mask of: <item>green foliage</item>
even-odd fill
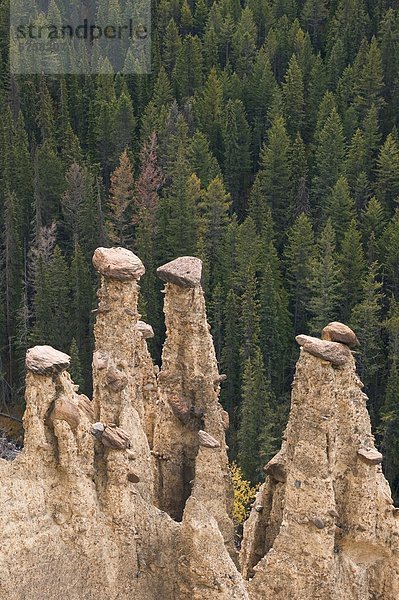
[[[310,299],[308,307],[312,318],[309,323],[310,330],[312,334],[319,334],[325,324],[338,319],[341,296],[341,288],[342,282],[341,273],[338,267],[335,251],[336,244],[334,231],[331,220],[328,220],[320,236],[317,254],[311,263],[310,274],[308,282],[310,290]]]

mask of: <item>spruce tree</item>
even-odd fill
[[[318,242],[317,255],[311,262],[309,279],[308,283],[310,291],[310,298],[308,306],[308,310],[311,316],[309,323],[310,332],[313,334],[320,334],[320,331],[330,322],[338,319],[341,296],[341,289],[342,281],[335,251],[335,236],[333,226],[329,219],[322,231]]]
[[[301,130],[304,119],[304,90],[303,73],[295,55],[293,55],[289,62],[283,85],[284,109],[284,115],[286,120],[288,133],[294,138]]]
[[[123,246],[126,242],[128,238],[128,211],[132,204],[134,190],[133,167],[127,151],[128,150],[124,150],[119,159],[119,165],[112,174],[108,207],[108,218],[106,224],[110,241],[114,244]]]
[[[73,338],[71,344],[69,351],[69,354],[71,358],[69,371],[71,375],[72,380],[77,386],[78,384],[81,392],[83,392],[84,386],[84,382],[83,378],[80,358],[79,353],[79,349],[76,342],[75,338]]]
[[[381,147],[377,161],[377,170],[376,193],[378,198],[385,203],[385,207],[391,211],[395,208],[395,202],[399,202],[399,147],[396,137],[392,133],[387,136],[386,142]]]
[[[228,411],[230,419],[230,428],[227,434],[228,443],[230,448],[230,456],[237,457],[237,442],[236,437],[239,420],[239,416],[238,412],[240,396],[241,369],[240,350],[240,326],[239,303],[237,296],[234,290],[230,289],[227,294],[224,309],[224,342],[221,357],[221,364],[222,372],[227,375],[227,381],[222,385],[221,397],[221,401],[225,409]]]
[[[313,227],[310,219],[308,215],[301,213],[290,229],[288,233],[287,243],[285,247],[284,255],[286,267],[286,278],[288,283],[294,323],[294,329],[297,334],[306,330],[306,319],[310,296],[309,282],[312,271],[312,262],[315,252]]]
[[[240,422],[238,433],[238,440],[239,448],[238,455],[239,463],[246,479],[255,482],[261,481],[264,476],[262,468],[273,455],[275,450],[271,414],[271,394],[270,383],[264,372],[263,362],[260,350],[258,347],[253,357],[245,360],[243,370],[241,399]]]
[[[226,184],[231,195],[235,212],[240,216],[244,215],[245,207],[245,202],[251,167],[250,142],[250,128],[246,116],[244,106],[240,100],[231,100],[226,104],[225,114],[222,131],[224,147],[224,171]]]
[[[381,315],[383,296],[381,289],[382,285],[378,280],[378,274],[379,268],[377,263],[372,263],[363,281],[361,299],[353,308],[350,319],[350,324],[356,333],[360,343],[360,349],[357,361],[360,376],[366,387],[366,391],[370,397],[371,418],[375,426],[378,416],[377,400],[380,387],[380,371],[383,358],[383,348]]]
[[[348,183],[346,177],[340,176],[330,193],[326,203],[326,216],[330,218],[335,232],[337,247],[340,248],[346,233],[356,215],[355,206],[354,202],[350,195]]]
[[[361,235],[357,228],[355,219],[353,220],[347,230],[343,238],[338,262],[339,264],[342,276],[342,284],[341,291],[342,295],[341,314],[341,321],[347,322],[352,309],[362,296],[362,286],[366,270],[366,266],[361,239]]]
[[[268,134],[268,140],[262,151],[260,169],[258,175],[251,193],[250,202],[251,211],[256,212],[259,216],[264,214],[266,207],[269,206],[273,209],[273,216],[277,226],[278,231],[282,232],[287,224],[290,207],[286,205],[291,195],[290,166],[290,141],[286,131],[284,121],[282,116],[276,117]]]
[[[314,199],[315,208],[324,207],[329,193],[335,185],[343,170],[345,152],[344,137],[342,123],[337,111],[333,109],[330,115],[327,119],[323,128],[321,129],[315,153],[315,175],[312,182],[312,195]]]
[[[385,211],[378,199],[374,196],[369,201],[362,211],[360,221],[360,227],[363,238],[363,244],[366,250],[367,258],[369,264],[376,261],[379,243],[387,222]]]

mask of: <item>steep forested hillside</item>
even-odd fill
[[[148,272],[142,283],[142,313],[158,332],[152,351],[157,361],[162,337],[162,295],[154,273],[157,265],[180,255],[199,255],[205,262],[205,287],[216,348],[222,371],[228,375],[221,397],[231,416],[230,450],[249,479],[258,479],[264,463],[279,445],[286,418],[289,387],[298,350],[292,344],[294,333],[318,333],[327,322],[340,319],[353,327],[362,343],[356,359],[368,392],[374,428],[385,454],[385,470],[398,496],[399,490],[399,172],[399,2],[395,0],[158,0],[153,1],[152,75],[105,75],[96,76],[12,76],[8,73],[7,2],[1,1],[0,165],[1,263],[0,294],[0,402],[4,407],[23,402],[24,354],[28,346],[45,342],[72,355],[74,380],[90,393],[91,331],[97,281],[90,262],[93,251],[99,245],[123,245],[133,250],[144,262]],[[126,9],[126,0],[103,0],[103,9],[114,16]]]

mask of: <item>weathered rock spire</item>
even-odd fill
[[[246,525],[241,555],[244,576],[250,579],[248,587],[251,598],[282,600],[290,597],[298,599],[359,600],[372,597],[393,600],[399,596],[399,526],[389,489],[380,467],[381,457],[375,449],[363,387],[356,373],[354,360],[345,343],[356,345],[356,334],[340,323],[331,323],[323,332],[324,341],[300,335],[297,339],[302,348],[293,386],[291,412],[281,451],[265,468],[267,479],[257,498],[256,505]]]

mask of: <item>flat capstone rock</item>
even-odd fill
[[[109,279],[124,281],[138,280],[145,274],[145,268],[141,260],[132,252],[124,248],[117,247],[115,248],[97,248],[94,253],[93,258],[93,264],[97,272]]]
[[[322,340],[303,335],[296,336],[297,343],[308,353],[323,360],[327,361],[336,366],[342,366],[347,363],[351,355],[349,348],[344,344]]]
[[[351,347],[359,346],[359,342],[357,337],[353,330],[346,325],[342,323],[338,322],[331,322],[322,330],[322,334],[321,336],[323,340],[330,341],[339,342],[347,345]]]
[[[163,281],[167,283],[171,283],[184,288],[193,288],[201,286],[202,270],[202,262],[200,259],[193,257],[180,257],[158,268],[157,273],[158,277]]]
[[[50,346],[35,346],[27,351],[25,364],[28,371],[41,375],[49,375],[58,374],[70,367],[70,356],[55,349]]]

